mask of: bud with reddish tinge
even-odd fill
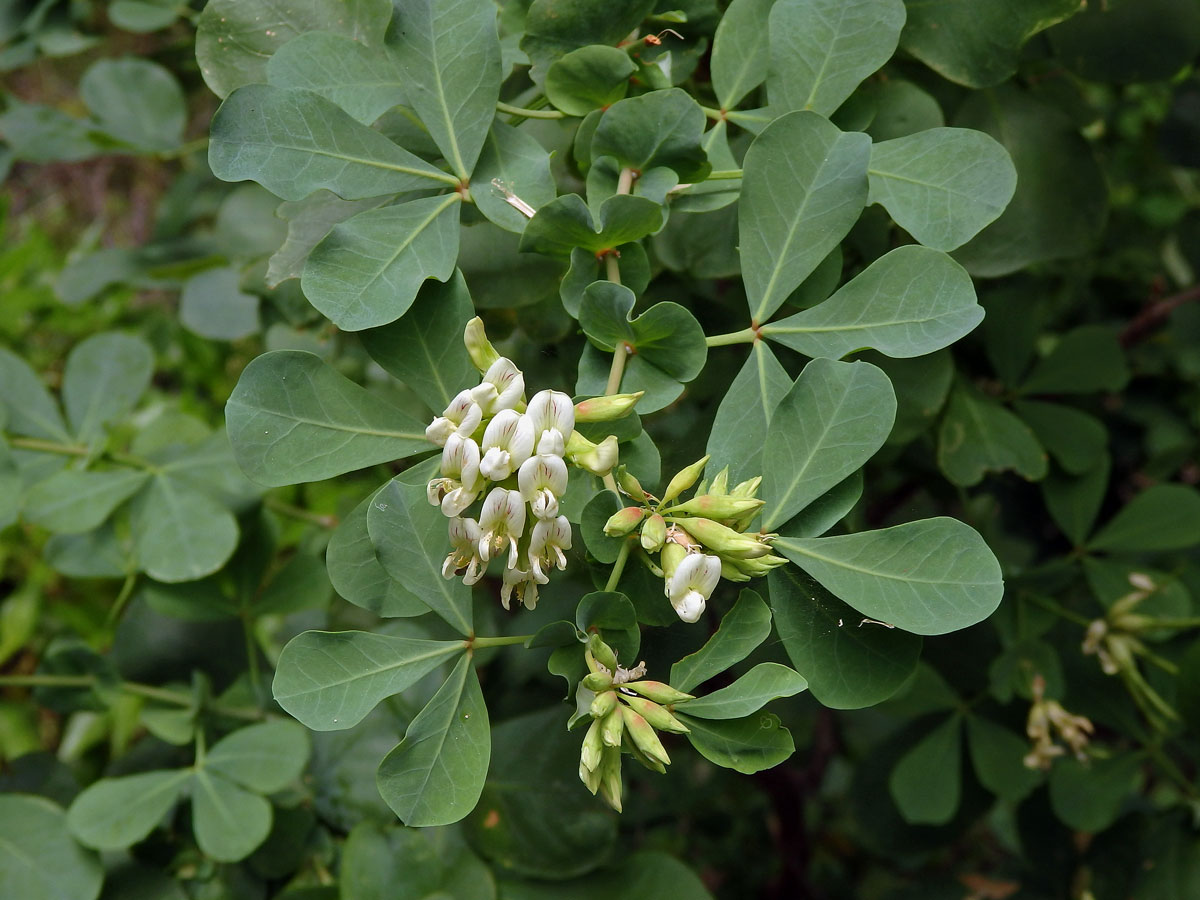
[[[693,517],[686,520],[686,528],[689,533],[704,545],[724,556],[742,559],[751,559],[768,555],[771,547],[757,536],[751,536],[740,533],[715,521],[700,517]]]
[[[612,537],[623,537],[633,531],[646,515],[646,510],[641,507],[630,506],[622,509],[613,514],[607,521],[603,529],[605,535]]]
[[[626,730],[632,738],[636,746],[648,757],[665,765],[670,765],[670,758],[653,728],[647,720],[628,706],[621,706],[620,709]]]
[[[738,519],[758,512],[764,504],[764,500],[751,498],[740,498],[728,495],[704,494],[663,511],[668,514],[685,514],[691,516],[702,516],[717,520]]]
[[[664,683],[656,681],[643,680],[624,684],[623,687],[660,704],[671,704],[693,699],[694,696],[678,690]]]
[[[597,422],[610,421],[622,418],[632,412],[638,400],[643,396],[644,392],[639,391],[635,393],[616,394],[586,399],[575,404],[575,419],[576,423],[585,422]]]
[[[674,733],[688,733],[689,729],[667,710],[658,704],[643,697],[622,695],[620,699],[647,721],[653,728]]]

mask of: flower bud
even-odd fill
[[[636,761],[646,768],[659,774],[665,774],[666,768],[662,763],[645,755],[634,743],[626,742],[623,749],[629,753]]]
[[[606,691],[611,688],[613,683],[611,674],[604,672],[591,672],[582,679],[582,683],[585,688],[594,692],[598,693],[602,691]]]
[[[615,703],[615,694],[614,699],[614,706],[606,716],[601,720],[601,738],[604,746],[620,748],[625,721],[622,712],[625,708]]]
[[[694,696],[678,690],[662,682],[646,680],[626,683],[623,687],[628,689],[659,704],[672,704],[695,698]]]
[[[752,576],[743,572],[739,569],[730,561],[722,559],[720,568],[721,576],[729,581],[737,583],[750,581]]]
[[[595,770],[599,766],[603,752],[603,743],[601,737],[601,725],[599,720],[594,720],[591,724],[585,736],[581,750],[580,764],[582,768],[590,772]]]
[[[628,495],[635,500],[645,502],[649,496],[640,484],[640,482],[627,470],[625,466],[619,466],[616,472],[616,480],[620,488]]]
[[[615,654],[609,646],[602,640],[598,634],[593,633],[588,639],[587,650],[594,660],[610,672],[615,674],[617,667],[617,659]]]
[[[480,317],[474,317],[467,324],[464,331],[464,343],[472,362],[480,373],[485,373],[489,368],[500,356],[486,336],[484,325]]]
[[[644,393],[640,391],[635,393],[616,394],[586,399],[575,404],[575,422],[597,422],[610,421],[622,418],[630,413]]]
[[[722,560],[722,574],[725,575],[725,569],[727,565],[745,577],[741,579],[732,578],[732,580],[745,580],[749,578],[765,576],[771,569],[787,563],[785,558],[772,554],[751,559],[741,559],[737,558]]]
[[[605,535],[612,537],[622,537],[629,534],[642,520],[647,512],[644,508],[631,506],[622,509],[612,515],[607,521],[603,530]]]
[[[622,695],[620,699],[641,716],[655,729],[676,733],[688,733],[689,729],[666,709],[651,700],[637,696]]]
[[[617,703],[617,697],[614,691],[608,690],[596,694],[590,706],[589,711],[590,715],[595,719],[603,719],[611,712]]]
[[[599,788],[601,796],[617,813],[622,811],[621,754],[618,748],[608,748],[604,756],[600,770],[601,775]]]
[[[762,480],[761,476],[757,476],[740,483],[731,491],[729,492],[732,496],[744,498],[752,498],[756,495]]]
[[[646,519],[641,528],[640,537],[641,546],[648,552],[655,552],[662,548],[666,537],[666,522],[660,514],[653,514]]]
[[[624,723],[625,730],[630,736],[634,744],[649,758],[665,765],[670,765],[670,759],[657,734],[646,719],[629,707],[623,705],[619,707]]]
[[[738,519],[749,514],[757,513],[765,503],[762,499],[740,498],[729,495],[721,495],[710,493],[693,498],[683,503],[664,511],[670,514],[683,514],[691,516],[702,516],[718,520]]]
[[[701,543],[723,556],[742,559],[751,559],[768,555],[770,551],[769,545],[757,536],[751,536],[740,533],[713,520],[701,517],[688,518],[686,525],[687,531]]]
[[[710,456],[706,455],[701,459],[679,471],[670,481],[664,493],[662,500],[663,506],[693,486],[699,478]]]
[[[723,495],[728,493],[728,476],[729,470],[727,465],[714,478],[711,485],[707,488],[707,493],[718,495]]]
[[[675,542],[671,541],[664,544],[661,552],[660,561],[665,580],[669,583],[671,578],[688,553],[686,548]]]
[[[618,456],[617,436],[610,435],[598,444],[591,442],[576,430],[570,436],[565,447],[565,456],[575,465],[595,475],[602,477],[610,472],[617,462]]]

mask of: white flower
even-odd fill
[[[676,612],[683,621],[691,623],[697,621],[704,610],[706,601],[717,584],[721,573],[721,563],[718,557],[700,553],[690,553],[681,561],[676,569],[666,582],[666,592]]]
[[[511,409],[517,405],[524,393],[524,379],[519,369],[508,358],[500,357],[488,368],[480,385],[470,391],[474,400],[482,409],[484,415],[490,415],[502,410]]]
[[[518,481],[520,492],[523,498],[530,503],[534,516],[541,520],[557,517],[559,509],[558,498],[566,492],[568,481],[568,474],[565,462],[560,456],[540,453],[526,460],[520,467],[518,473]]]
[[[574,429],[575,413],[574,406],[569,396],[561,391],[544,390],[537,393],[529,402],[526,414],[530,419],[534,430],[536,447],[539,454],[550,454],[563,455],[566,443]]]
[[[511,565],[504,570],[501,592],[501,603],[506,610],[510,608],[511,596],[515,590],[519,602],[532,611],[536,606],[538,598],[538,591],[537,582],[529,571],[514,565]]]
[[[475,500],[485,484],[480,473],[480,449],[474,440],[451,433],[444,447],[441,463],[441,473],[443,477],[431,480],[427,485],[427,498],[432,505],[440,505],[444,514],[448,517],[458,516]]]
[[[483,411],[473,398],[470,390],[464,390],[453,399],[442,415],[434,419],[425,431],[427,439],[443,448],[451,434],[457,434],[468,438],[481,423]]]
[[[483,437],[480,470],[485,477],[493,481],[502,481],[531,456],[534,448],[534,437],[532,424],[529,418],[509,409],[499,411],[488,424]]]
[[[481,534],[480,526],[474,519],[456,517],[450,520],[448,531],[452,549],[443,564],[442,573],[445,578],[452,579],[458,574],[458,570],[466,568],[463,578],[464,584],[473,585],[481,578],[485,567],[478,553],[478,545]]]
[[[513,568],[517,567],[518,555],[517,541],[523,533],[526,518],[525,503],[518,491],[496,487],[490,492],[484,502],[479,522],[482,533],[479,539],[479,555],[484,562],[500,554],[506,545],[509,550],[508,567]]]
[[[565,551],[572,548],[572,534],[570,524],[564,516],[553,518],[539,519],[532,532],[529,550],[531,572],[536,581],[544,584],[549,580],[545,570],[551,568],[564,569],[566,565]]]

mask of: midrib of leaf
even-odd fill
[[[413,748],[428,741],[436,741],[433,761],[423,769],[423,776],[420,782],[419,789],[408,796],[422,797],[432,775],[435,764],[440,758],[447,739],[450,728],[454,720],[466,686],[466,673],[470,666],[462,666],[463,675],[457,686],[454,702],[447,704],[450,713],[444,717],[444,721],[439,721],[435,730],[423,738],[419,738],[409,746]]]
[[[921,180],[891,172],[875,169],[868,167],[868,176],[875,176],[881,178],[904,182],[921,187],[936,189],[952,195],[966,199],[974,203],[981,202],[977,196],[969,192],[953,189],[947,186],[945,182],[940,183]],[[996,206],[989,202],[988,206]]]
[[[835,37],[829,44],[828,51],[822,59],[820,68],[816,74],[813,85],[804,106],[805,109],[812,110],[815,99],[830,60],[834,54],[834,50],[841,33],[840,29],[846,14],[846,8],[844,4],[840,10],[841,15],[834,30]]]
[[[796,553],[851,571],[857,572],[878,578],[906,583],[915,583],[935,585],[947,585],[976,586],[993,582],[964,581],[952,581],[946,578],[938,579],[912,577],[907,575],[891,574],[885,571],[858,566],[843,560],[832,558],[802,547],[787,538],[777,538],[775,543],[786,547]]]
[[[220,799],[216,791],[211,776],[202,769],[195,771],[195,780],[199,782],[222,820],[232,828],[236,830],[236,820],[230,814],[228,809]]]
[[[337,687],[366,678],[372,677],[409,665],[440,656],[447,655],[466,648],[468,643],[462,641],[453,641],[449,642],[438,642],[444,645],[437,649],[411,657],[407,657],[400,661],[355,674],[335,681],[322,682],[319,687],[282,695],[277,694],[275,699],[290,699],[320,692],[330,688]]]
[[[305,424],[335,431],[372,436],[418,440],[425,440],[425,434],[420,434],[350,426],[330,421],[317,420],[290,413],[250,406],[242,401],[235,403],[231,401],[228,405],[241,407],[254,412],[264,413],[283,419],[301,424]]]
[[[364,291],[376,283],[388,269],[400,256],[430,225],[437,217],[454,203],[462,199],[458,193],[448,193],[444,201],[440,204],[408,234],[392,255],[371,277],[363,289]]]
[[[376,159],[364,158],[311,146],[297,146],[278,142],[270,143],[259,141],[238,141],[245,146],[256,146],[272,149],[281,149],[307,153],[353,163],[414,175],[457,186],[460,180],[447,173],[435,175],[431,171],[409,167],[396,163],[391,163]]]
[[[442,72],[438,59],[439,54],[438,43],[435,34],[429,33],[429,42],[431,55],[430,62],[435,76],[436,92],[437,99],[447,131],[453,158],[451,162],[456,172],[462,180],[469,178],[470,174],[467,170],[463,161],[457,139],[457,135],[447,102],[442,77]]]

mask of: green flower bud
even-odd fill
[[[670,481],[664,493],[662,500],[662,505],[668,503],[693,486],[698,480],[710,456],[705,457],[679,471]]]
[[[616,812],[622,812],[621,757],[620,749],[614,748],[607,748],[600,770],[600,793],[603,798]]]
[[[644,754],[634,743],[627,742],[624,748],[636,761],[646,768],[659,774],[665,774],[666,768],[662,763],[657,760],[651,759]]]
[[[586,399],[575,404],[575,422],[580,423],[610,421],[622,418],[630,413],[644,393],[640,391],[635,393],[616,394]]]
[[[608,690],[612,685],[612,678],[610,674],[605,672],[590,672],[582,681],[583,686],[587,689],[597,693]]]
[[[480,373],[485,373],[500,356],[486,336],[484,325],[480,317],[475,317],[468,322],[464,331],[464,343],[472,362]]]
[[[624,722],[625,730],[630,736],[634,744],[649,758],[665,765],[670,765],[670,759],[657,734],[647,720],[628,706],[619,706]]]
[[[772,554],[768,555],[751,559],[735,559],[723,560],[722,572],[724,576],[726,563],[736,571],[749,578],[765,576],[771,569],[787,563],[786,559]],[[745,579],[732,579],[736,581]]]
[[[751,580],[752,576],[743,572],[739,569],[730,561],[723,559],[721,561],[721,577],[733,582],[745,582]]]
[[[668,581],[675,572],[679,565],[687,555],[688,550],[679,544],[672,541],[664,544],[661,553],[660,560],[664,578]]]
[[[620,748],[624,726],[624,717],[622,713],[623,707],[615,703],[608,715],[601,719],[601,736],[603,744],[607,747]]]
[[[589,711],[591,716],[595,719],[602,719],[610,713],[617,704],[617,697],[614,691],[609,690],[597,693],[593,699]]]
[[[744,498],[752,498],[756,495],[762,480],[761,476],[757,476],[740,483],[731,491],[729,492],[732,496]]]
[[[744,559],[751,559],[768,555],[770,551],[769,545],[757,536],[751,536],[740,533],[713,520],[701,517],[692,517],[686,521],[686,530],[700,542],[724,557]]]
[[[654,701],[638,696],[631,696],[622,694],[619,699],[626,704],[645,719],[654,729],[675,733],[688,733],[689,729],[666,709]]]
[[[611,674],[616,672],[617,666],[616,656],[612,649],[600,638],[599,634],[592,633],[589,637],[587,645],[587,655],[591,656],[595,662],[602,666]],[[599,670],[589,664],[589,669],[594,672]]]
[[[723,495],[728,493],[728,477],[729,469],[727,465],[714,477],[712,483],[708,488],[707,493],[718,495]]]
[[[612,515],[607,521],[603,529],[605,535],[612,537],[623,537],[633,531],[646,515],[646,510],[641,507],[630,506],[622,509]]]
[[[669,514],[683,514],[691,516],[701,516],[718,520],[729,520],[755,514],[761,509],[765,501],[751,498],[740,498],[729,495],[721,495],[710,493],[696,497],[664,511]]]
[[[565,451],[566,458],[574,465],[600,477],[608,474],[616,464],[618,459],[617,437],[611,434],[599,444],[592,442],[575,429],[568,439]]]
[[[599,720],[593,720],[586,734],[582,745],[580,761],[581,769],[590,772],[595,771],[601,762],[604,747],[601,736],[601,725]]]
[[[646,680],[625,683],[622,687],[630,690],[659,704],[672,704],[695,698],[694,696],[678,690],[662,682]]]
[[[627,470],[625,466],[619,466],[616,471],[616,480],[620,488],[628,495],[635,500],[645,503],[649,496],[636,478]]]
[[[646,519],[641,528],[640,537],[641,546],[648,552],[655,552],[662,548],[666,537],[666,522],[660,514],[653,514]]]

